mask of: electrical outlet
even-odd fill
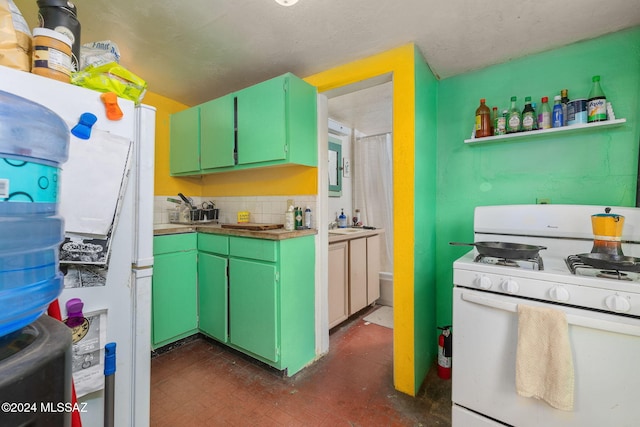
[[[551,204],[551,199],[549,198],[537,198],[536,200],[536,204]]]

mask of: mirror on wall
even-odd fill
[[[340,197],[342,192],[342,148],[339,140],[329,135],[328,150],[328,169],[329,191],[329,197]]]

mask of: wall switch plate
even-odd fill
[[[549,198],[537,198],[536,200],[536,204],[551,204],[551,199]]]

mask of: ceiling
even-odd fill
[[[412,0],[301,0],[292,6],[284,7],[272,0],[191,0],[183,2],[172,0],[76,0],[82,42],[110,40],[118,45],[123,66],[147,81],[149,90],[188,105],[195,105],[289,71],[304,77],[411,42],[416,44],[435,75],[441,79],[630,27],[640,25],[640,0],[518,0],[507,2]],[[38,7],[35,0],[13,0],[31,27],[37,26]],[[369,101],[372,111],[377,108]]]

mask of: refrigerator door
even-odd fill
[[[118,121],[107,120],[105,107],[100,98],[100,93],[50,79],[0,66],[0,89],[39,103],[59,114],[71,128],[76,124],[83,113],[90,112],[98,118],[93,128],[133,141],[132,171],[123,192],[119,216],[111,237],[111,252],[106,275],[91,286],[64,289],[58,299],[64,319],[67,315],[65,303],[73,298],[80,298],[84,304],[83,311],[85,315],[98,312],[106,313],[104,323],[100,323],[101,334],[99,342],[92,343],[91,362],[83,359],[83,364],[93,365],[104,360],[104,344],[116,342],[115,404],[115,426],[148,426],[149,418],[150,314],[150,296],[152,267],[154,127],[155,113],[153,108],[143,106],[136,108],[133,102],[118,98],[118,105],[125,115]],[[98,426],[103,424],[104,389],[97,390],[78,398],[79,402],[87,403],[81,416],[84,426]],[[65,282],[73,281],[67,276]]]
[[[134,148],[137,161],[132,164],[135,194],[134,199],[135,212],[134,217],[135,227],[137,231],[137,237],[134,241],[134,257],[132,261],[134,268],[144,268],[153,266],[153,238],[154,178],[155,118],[155,108],[146,105],[142,105],[136,109],[136,121],[137,143]]]

